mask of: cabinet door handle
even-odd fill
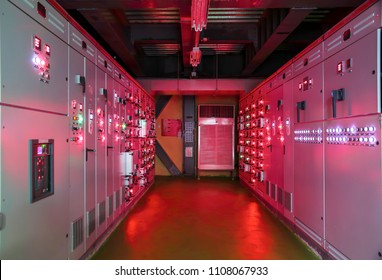
[[[90,149],[86,148],[86,161],[88,161],[88,153],[91,152],[96,152],[96,150],[94,149]]]
[[[300,120],[300,112],[301,110],[305,110],[306,106],[306,101],[300,101],[302,102],[297,102],[297,121],[299,124]]]
[[[343,101],[345,98],[345,90],[346,89],[342,88],[337,90],[332,90],[332,104],[333,114],[333,118],[336,118],[337,116],[337,101]]]
[[[81,85],[83,90],[82,91],[84,94],[86,90],[86,80],[85,76],[77,75],[75,77],[75,83]]]

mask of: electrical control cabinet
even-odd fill
[[[237,150],[239,154],[239,176],[242,183],[252,190],[270,207],[292,223],[308,241],[333,258],[340,259],[382,259],[382,252],[380,215],[382,211],[381,180],[382,176],[381,159],[381,112],[380,53],[381,1],[373,2],[369,1],[363,4],[345,19],[318,39],[247,95],[243,96],[239,103],[239,115],[237,123],[239,134]],[[277,142],[277,138],[283,139],[283,146]],[[279,124],[282,129],[278,132]],[[261,171],[261,176],[256,175]]]
[[[96,69],[97,76],[96,81],[96,125],[97,129],[96,144],[96,203],[97,206],[96,217],[97,232],[96,235],[99,236],[106,230],[106,183],[106,174],[107,168],[106,164],[107,142],[107,115],[108,115],[106,103],[107,103],[107,96],[110,91],[107,82],[106,73],[98,67]]]
[[[70,220],[71,224],[70,233],[70,257],[75,259],[81,257],[92,244],[96,237],[93,233],[96,228],[96,212],[98,214],[102,206],[96,202],[96,196],[98,191],[96,183],[96,152],[95,133],[97,132],[96,91],[96,69],[95,65],[96,61],[96,47],[76,26],[69,25],[70,34],[69,43],[69,75],[68,79],[69,93],[69,128],[71,132],[69,136],[70,146],[70,153],[69,157],[70,161]]]
[[[66,39],[63,34],[59,37],[41,26],[8,1],[4,1],[2,7],[1,40],[1,50],[2,54],[1,65],[2,90],[1,97],[1,102],[6,104],[34,110],[40,110],[53,113],[68,114],[68,105],[67,84],[66,80],[68,69],[68,56],[67,45],[62,41]],[[9,55],[13,53],[18,55]],[[54,88],[54,94],[51,93]]]
[[[382,226],[380,219],[382,214],[381,175],[381,114],[375,114],[364,116],[332,120],[324,123],[325,159],[325,176],[326,190],[325,194],[326,208],[326,230],[327,250],[336,257],[342,259],[378,259],[381,253],[382,243],[381,237],[382,233]]]
[[[381,113],[381,94],[380,73],[381,73],[379,56],[381,51],[380,30],[376,30],[369,34],[335,54],[324,62],[325,84],[325,119],[338,118],[376,113]],[[364,51],[367,47],[367,52]]]
[[[285,134],[283,110],[283,87],[279,86],[272,91],[272,97],[269,103],[270,107],[268,117],[269,115],[269,122],[270,126],[266,127],[266,133],[268,138],[266,141],[267,148],[270,152],[269,175],[267,178],[271,185],[271,203],[279,212],[283,213],[284,209],[283,205],[284,193],[284,152]]]
[[[66,259],[69,246],[66,236],[69,232],[69,211],[68,207],[69,185],[69,176],[68,157],[69,145],[66,141],[68,132],[67,118],[63,116],[5,106],[1,106],[1,184],[1,213],[6,217],[6,222],[1,230],[1,242],[0,259]]]
[[[96,177],[97,167],[96,148],[98,136],[97,111],[96,103],[97,99],[96,81],[96,66],[91,63],[86,63],[86,88],[85,92],[86,122],[85,147],[84,146],[85,156],[85,211],[84,215],[85,237],[86,250],[88,250],[96,240],[96,198],[97,192],[96,185],[97,187]]]
[[[293,91],[295,111],[295,118],[293,119],[294,123],[301,123],[315,121],[323,119],[324,110],[323,105],[324,98],[323,87],[323,63],[316,65],[308,70],[299,75],[294,77],[294,87]]]
[[[308,235],[322,245],[324,236],[324,208],[323,197],[324,193],[323,160],[324,145],[323,140],[323,127],[322,122],[311,122],[313,123],[295,124],[293,132],[294,136],[294,210],[295,216],[298,222],[297,225],[301,227]]]
[[[105,118],[106,124],[106,140],[107,144],[106,149],[106,206],[106,214],[107,226],[113,223],[114,217],[113,212],[114,214],[113,194],[114,186],[114,180],[115,176],[114,171],[115,170],[114,165],[115,150],[116,148],[114,141],[114,116],[115,110],[113,104],[113,94],[107,94],[106,99],[107,97],[106,112]]]
[[[78,259],[85,256],[107,232],[108,228],[120,222],[129,208],[136,203],[154,181],[155,130],[155,111],[154,101],[77,23],[66,14],[61,15],[59,7],[53,7],[46,1],[7,1],[0,2],[1,70],[0,106],[1,136],[0,188],[1,192],[0,212],[7,222],[2,225],[0,236],[0,259]],[[131,155],[127,162],[131,175],[128,180],[123,180],[120,168],[120,157],[124,152]],[[125,184],[130,191],[125,194]],[[17,56],[8,55],[17,52]]]

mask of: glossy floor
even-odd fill
[[[228,178],[204,178],[197,180],[192,178],[172,177],[157,177],[153,186],[129,214],[95,255],[92,259],[150,259],[155,260],[180,259],[184,260],[207,259],[314,259],[319,259],[308,247],[295,236],[264,207],[237,181],[233,181]]]

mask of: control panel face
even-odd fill
[[[31,163],[32,169],[31,188],[31,201],[32,203],[39,200],[54,194],[53,182],[53,164],[54,160],[53,155],[53,148],[54,140],[31,140]]]
[[[83,127],[84,123],[83,107],[83,103],[79,102],[76,100],[72,100],[71,103],[71,137],[70,139],[72,143],[78,144],[82,144],[84,139]]]
[[[97,139],[103,143],[104,143],[106,139],[105,130],[105,112],[103,109],[99,108],[97,108],[97,118],[98,134]]]
[[[350,126],[333,126],[326,129],[327,136],[326,138],[327,144],[345,145],[358,146],[370,146],[370,147],[378,145],[379,143],[377,140],[376,130],[376,126],[373,124],[363,126],[358,126],[354,125]]]
[[[296,142],[300,143],[315,144],[319,144],[323,143],[323,131],[320,127],[316,127],[312,126],[312,129],[308,128],[309,129],[298,129],[294,131],[295,138],[294,136],[295,143]]]
[[[42,82],[49,84],[50,80],[50,63],[51,49],[50,45],[42,41],[42,39],[36,35],[34,35],[33,38],[33,53],[34,51],[33,59],[34,69],[35,67],[39,80]]]

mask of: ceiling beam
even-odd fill
[[[136,77],[144,76],[144,74],[139,65],[134,54],[135,52],[128,39],[125,30],[123,30],[127,27],[123,24],[124,20],[123,19],[124,15],[122,11],[111,10],[110,12],[112,13],[116,20],[116,22],[113,22],[105,20],[100,20],[93,16],[93,12],[91,11],[85,10],[80,12],[86,19],[103,38],[123,62],[126,66],[131,74]],[[127,23],[127,20],[124,21]]]
[[[255,55],[242,72],[242,76],[250,76],[276,49],[298,26],[313,9],[307,8],[292,8],[286,16],[277,27],[270,36],[256,53]]]
[[[366,0],[335,0],[337,1],[329,0],[255,0],[211,0],[211,8],[248,8],[248,7],[261,9],[278,8],[306,7],[313,8],[325,8],[348,7],[356,7]],[[79,9],[84,8],[88,9],[97,8],[118,8],[129,9],[152,8],[159,8],[187,6],[191,7],[191,0],[186,0],[182,1],[176,0],[159,0],[141,1],[111,0],[108,1],[104,0],[55,0],[66,9]]]
[[[181,41],[182,60],[183,64],[184,74],[186,76],[190,74],[192,68],[190,64],[190,53],[194,45],[194,35],[192,31],[191,24],[191,15],[190,17],[191,10],[189,9],[181,9],[180,12],[180,19]]]

